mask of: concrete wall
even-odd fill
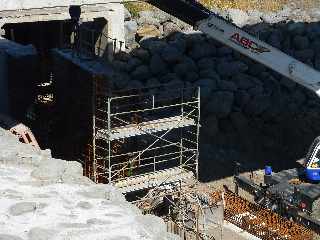
[[[0,0],[0,11],[16,10],[21,9],[40,8],[61,6],[78,5],[82,5],[97,4],[103,2],[113,2],[109,0],[104,1],[98,0],[36,0],[38,1],[30,0]],[[120,2],[122,1],[118,1],[116,2]]]
[[[8,86],[7,67],[7,57],[6,53],[2,52],[0,52],[0,113],[7,114],[9,106],[8,105]]]
[[[54,73],[54,79],[56,103],[55,107],[57,116],[53,127],[55,138],[53,139],[51,148],[54,156],[65,159],[74,160],[83,159],[82,154],[86,154],[87,144],[92,144],[92,134],[93,98],[94,76],[101,76],[105,84],[102,89],[108,89],[108,80],[113,73],[110,68],[98,61],[78,58],[73,56],[71,51],[63,50],[53,50]]]
[[[32,97],[27,98],[30,94],[27,86],[31,84],[27,82],[36,80],[35,76],[36,74],[36,64],[35,59],[36,53],[35,49],[31,46],[23,46],[5,39],[0,39],[0,113],[11,114],[15,115],[17,113],[23,114],[20,108],[22,105],[26,104],[32,100]],[[21,101],[16,100],[21,98]],[[19,80],[21,83],[20,85]]]
[[[118,51],[123,46],[125,41],[124,18],[124,6],[118,1],[117,3],[109,1],[103,1],[103,5],[100,1],[95,0],[85,1],[47,1],[22,1],[11,1],[13,0],[8,1],[0,0],[0,29],[4,27],[5,24],[45,21],[66,20],[70,19],[69,12],[69,5],[81,5],[82,14],[81,15],[81,22],[87,22],[92,21],[97,18],[105,18],[107,22],[107,32],[102,33],[106,36],[107,45],[105,43],[110,59],[111,59],[114,52]],[[3,29],[0,33],[0,35],[3,35]]]

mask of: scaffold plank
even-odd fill
[[[138,124],[131,124],[124,126],[116,128],[111,129],[111,131],[104,129],[99,130],[97,134],[97,138],[109,140],[114,140],[121,139],[134,136],[143,135],[150,133],[153,133],[167,130],[195,125],[196,124],[194,120],[190,118],[178,116],[166,118],[149,121]]]
[[[119,188],[122,193],[126,193],[153,188],[162,185],[164,186],[168,184],[194,178],[194,174],[190,171],[188,171],[180,167],[176,167],[170,169],[162,170],[148,174],[142,175],[143,176],[130,177],[124,180],[118,181],[114,185]]]

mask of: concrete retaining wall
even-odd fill
[[[22,120],[24,117],[28,107],[35,101],[35,85],[37,78],[38,70],[37,68],[38,64],[35,49],[31,46],[23,46],[7,40],[0,38],[0,88],[0,112],[3,113],[11,114],[14,118]]]

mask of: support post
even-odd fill
[[[112,179],[111,164],[111,141],[112,140],[108,139],[108,170],[109,175],[108,176],[108,183],[111,183]],[[108,131],[110,134],[111,130],[111,101],[110,97],[108,97],[108,101],[107,110],[108,120],[107,125]]]
[[[200,116],[201,112],[200,107],[200,87],[198,87],[197,97],[198,103],[198,111],[197,128],[197,139],[196,144],[197,142],[196,150],[197,148],[196,161],[196,178],[198,181],[199,175],[198,163],[199,155],[199,143],[200,127]]]
[[[183,149],[182,151],[183,147],[183,130],[184,129],[180,128],[180,155],[180,166],[182,165],[183,161]],[[184,100],[184,87],[182,87],[181,90],[181,118],[185,117],[184,116],[184,104],[183,106]]]
[[[62,48],[64,47],[64,21],[60,21],[59,24],[59,47]]]
[[[93,132],[92,137],[92,151],[93,169],[93,174],[94,182],[98,182],[97,172],[97,168],[96,149],[96,88],[97,84],[96,80],[96,76],[93,77],[92,102],[92,128]]]

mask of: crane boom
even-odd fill
[[[232,48],[236,51],[260,63],[299,84],[314,92],[320,97],[320,72],[296,59],[288,55],[251,35],[223,18],[212,12],[199,3],[193,0],[186,1],[180,0],[148,0],[149,3],[187,23],[193,25],[194,27],[210,37]]]

